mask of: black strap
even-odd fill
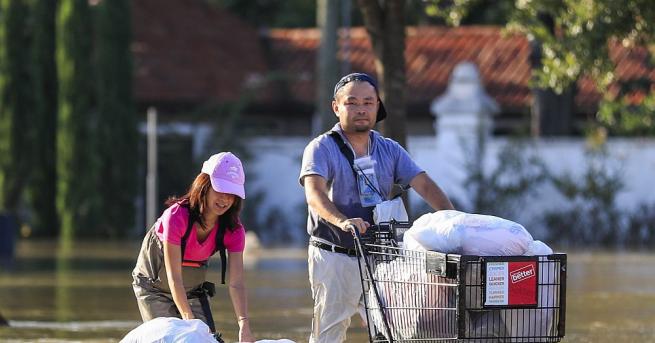
[[[223,241],[225,233],[226,228],[225,221],[219,219],[219,224],[218,231],[215,237],[215,249],[213,253],[219,252],[221,263],[221,284],[225,284],[225,280],[227,265],[226,249]],[[185,232],[181,240],[181,257],[184,262],[184,253],[186,248],[186,244],[191,232],[192,227],[198,216],[193,214],[187,202],[181,206],[187,207],[189,213],[188,224]]]
[[[227,267],[227,262],[226,249],[224,243],[224,237],[226,229],[225,220],[219,220],[219,224],[218,231],[215,237],[215,249],[214,253],[219,252],[221,263],[221,284],[225,284],[225,279]]]
[[[201,304],[201,308],[206,318],[206,323],[210,329],[212,333],[216,333],[215,323],[213,317],[208,298],[213,296],[215,293],[215,289],[214,285],[210,282],[204,282],[201,286],[189,292],[188,296],[190,297],[197,298]]]
[[[352,151],[345,143],[343,139],[340,134],[336,131],[333,130],[328,133],[331,138],[335,141],[343,155],[346,157],[353,172],[355,179],[357,179],[357,175],[354,166],[354,155]]]
[[[337,144],[340,150],[345,157],[348,161],[353,172],[354,177],[357,184],[357,172],[355,168],[354,157],[353,151],[346,145],[343,139],[340,134],[336,131],[333,130],[328,133]],[[362,172],[365,181],[370,188],[374,191],[383,199],[385,199],[385,197],[380,190],[376,188],[364,173]],[[360,170],[361,173],[361,167]]]
[[[216,331],[215,325],[213,317],[208,299],[208,295],[207,294],[203,294],[199,296],[199,300],[201,304],[202,309],[206,317],[206,320],[209,327],[212,333],[215,333]]]

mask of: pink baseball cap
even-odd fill
[[[245,191],[244,189],[245,177],[241,161],[236,156],[230,152],[222,152],[211,156],[208,160],[203,163],[201,172],[209,175],[213,189],[218,192],[232,194],[236,195],[245,200]]]

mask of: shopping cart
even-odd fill
[[[391,222],[373,226],[369,229],[373,233],[362,236],[355,230],[355,241],[360,261],[360,273],[364,294],[370,342],[512,342],[559,342],[565,334],[566,276],[566,254],[556,254],[540,256],[482,256],[447,254],[438,252],[408,250],[401,247],[403,233],[410,227],[410,223]]]

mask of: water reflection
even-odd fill
[[[48,342],[116,342],[141,321],[132,291],[130,274],[138,249],[138,243],[110,242],[84,244],[62,253],[55,244],[48,243],[20,242],[15,271],[0,271],[0,311],[10,322],[11,328],[0,328],[2,340],[21,342],[46,338]],[[569,253],[566,342],[655,342],[655,276],[652,270],[655,260],[655,254],[601,253]],[[253,330],[258,338],[286,338],[306,343],[310,328],[312,303],[307,278],[305,251],[301,249],[289,250],[261,250],[259,258],[247,260],[250,309]],[[217,325],[229,341],[234,340],[237,328],[226,287],[220,287],[212,303]],[[367,340],[366,331],[358,325],[362,323],[356,318],[349,333],[348,342],[362,342]],[[219,274],[214,270],[209,276],[218,282]]]

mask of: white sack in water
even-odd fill
[[[405,234],[406,238],[408,234],[426,250],[468,255],[489,256],[501,256],[524,255],[533,239],[529,232],[521,225],[512,221],[494,216],[475,214],[471,214],[453,210],[444,210],[424,215],[417,219]]]
[[[171,342],[190,343],[217,343],[210,331],[209,327],[202,321],[198,319],[187,320],[171,317],[161,317],[145,322],[128,333],[119,343],[167,343]]]
[[[119,343],[217,343],[210,331],[209,327],[202,321],[198,319],[184,320],[173,317],[159,317],[142,324],[128,333]],[[287,339],[280,339],[278,340],[259,340],[254,343],[296,343]]]

